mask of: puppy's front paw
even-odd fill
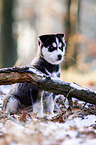
[[[19,102],[17,99],[12,96],[6,96],[3,101],[3,110],[5,110],[9,113],[16,113],[18,108]]]

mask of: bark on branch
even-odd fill
[[[35,68],[31,66],[26,66],[22,67],[18,67],[6,68],[0,69],[0,85],[6,85],[16,83],[25,82],[30,82],[35,84],[44,90],[51,92],[53,92],[55,94],[61,94],[68,98],[71,97],[73,97],[86,102],[88,103],[95,104],[96,106],[96,91],[94,91],[81,87],[78,85],[74,83],[70,83],[58,80],[51,78],[45,74],[44,74]]]

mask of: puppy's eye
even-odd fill
[[[50,45],[50,49],[53,49],[55,47],[51,46]]]
[[[54,47],[52,46],[51,45],[48,49],[48,51],[52,52],[53,50],[54,52]]]
[[[63,51],[63,47],[59,47],[60,50]]]

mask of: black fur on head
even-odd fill
[[[44,45],[46,47],[50,45],[51,43],[55,41],[55,37],[59,38],[60,39],[64,39],[65,35],[62,33],[55,33],[57,34],[54,33],[50,34],[40,35],[38,40],[38,44],[39,46],[42,45],[40,46]]]

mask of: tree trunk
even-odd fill
[[[95,104],[96,106],[96,91],[92,91],[88,89],[86,89],[74,83],[70,83],[58,80],[56,80],[44,74],[35,68],[31,66],[30,67],[26,66],[24,67],[18,67],[8,68],[0,69],[0,85],[10,84],[24,82],[28,82],[36,84],[36,85],[46,91],[53,92],[55,94],[61,94],[68,98],[68,99],[73,97],[86,102],[88,103]]]
[[[68,0],[67,3],[67,8],[66,19],[67,17],[66,22],[66,28],[65,26],[66,30],[66,42],[67,46],[66,53],[65,68],[67,68],[71,66],[76,65],[77,56],[78,52],[77,37],[76,38],[78,30],[79,13],[80,9],[79,10],[79,5],[80,1],[78,0]]]
[[[2,49],[1,53],[2,52],[1,56],[2,58],[1,57],[2,62],[2,66],[0,67],[4,67],[13,66],[17,58],[16,42],[16,41],[13,37],[12,29],[13,23],[14,22],[13,15],[12,16],[13,12],[14,0],[2,0],[2,16],[1,31],[1,47],[0,49]]]
[[[65,20],[65,25],[64,23],[65,29],[66,38],[65,36],[66,44],[68,43],[68,39],[70,34],[70,12],[71,0],[67,0],[66,2],[67,8]]]

